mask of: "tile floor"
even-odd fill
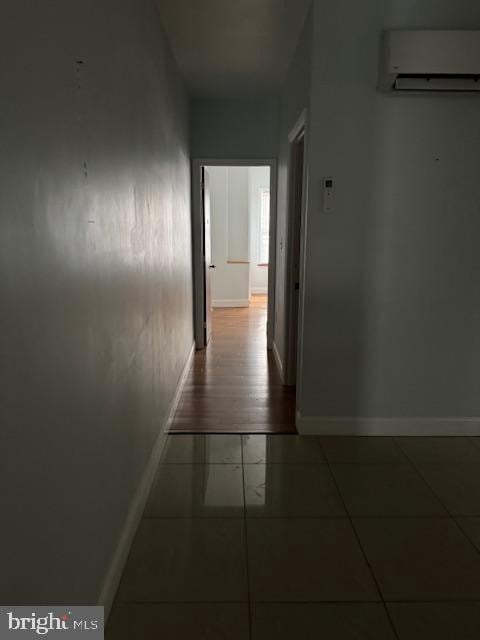
[[[168,439],[161,464],[124,573],[107,630],[107,639],[170,640],[391,640],[478,640],[480,636],[480,438],[327,438],[286,435],[172,435]]]

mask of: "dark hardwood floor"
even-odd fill
[[[170,431],[180,433],[295,433],[295,389],[282,386],[272,353],[267,351],[266,340],[267,296],[252,296],[252,305],[248,308],[222,308],[213,310],[213,334],[207,350],[196,352]]]

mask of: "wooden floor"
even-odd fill
[[[182,394],[170,432],[180,433],[295,433],[295,389],[282,386],[272,353],[267,351],[266,342],[267,296],[252,296],[252,305],[248,308],[222,308],[213,310],[213,331],[210,343],[206,350],[197,352]]]

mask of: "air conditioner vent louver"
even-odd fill
[[[421,31],[396,30],[384,32],[382,39],[382,48],[380,70],[379,88],[386,91],[401,92],[467,92],[471,93],[480,91],[480,31]]]
[[[425,76],[417,74],[407,75],[409,74],[399,74],[395,82],[394,89],[397,91],[433,91],[464,92],[473,92],[480,91],[480,75],[474,75],[464,74],[456,76],[449,74],[434,74]]]

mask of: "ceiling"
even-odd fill
[[[272,93],[280,87],[290,65],[311,0],[156,0],[163,24],[178,64],[192,95],[226,95],[262,93]]]

